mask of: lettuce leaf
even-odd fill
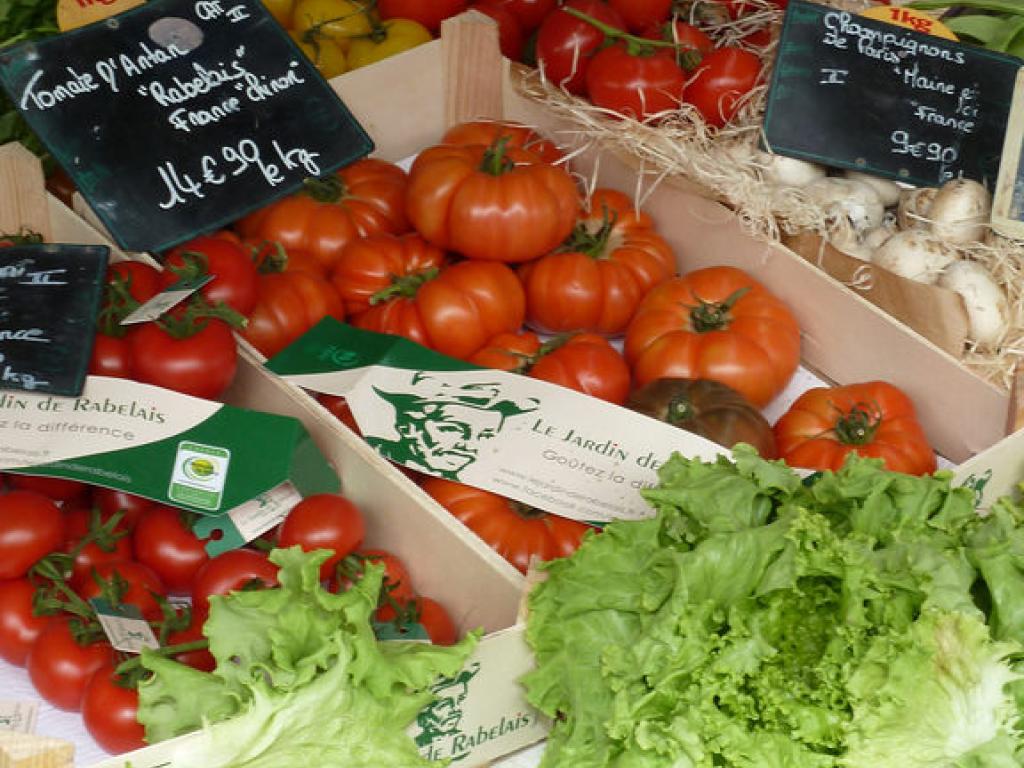
[[[201,729],[201,735],[175,753],[175,766],[202,768],[295,768],[343,766],[428,766],[405,730],[431,698],[430,686],[440,677],[457,673],[480,636],[476,632],[450,648],[405,641],[377,642],[370,623],[383,577],[383,567],[370,565],[362,579],[349,590],[338,595],[324,590],[319,584],[319,566],[330,554],[325,551],[306,553],[295,547],[270,553],[271,560],[279,566],[280,588],[211,597],[210,617],[203,628],[218,666],[212,673],[201,672],[144,650],[142,664],[154,674],[139,687],[139,717],[150,743]]]
[[[530,592],[527,636],[538,664],[524,679],[529,701],[555,720],[542,767],[771,766],[798,768],[881,765],[997,767],[1014,758],[1024,688],[1014,667],[1024,639],[1008,626],[1024,614],[1024,562],[1016,517],[1005,510],[996,522],[975,516],[970,491],[951,488],[949,474],[918,478],[884,471],[878,461],[853,457],[840,471],[804,481],[780,463],[764,462],[751,451],[737,450],[736,461],[703,462],[675,456],[661,469],[659,486],[644,493],[658,513],[647,521],[610,523],[600,535],[589,537],[572,557],[546,564],[547,577]],[[990,578],[991,606],[978,593],[995,552],[1007,559],[999,576]],[[1002,631],[994,631],[992,604],[1000,609]]]

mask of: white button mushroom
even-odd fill
[[[961,245],[982,241],[988,226],[991,210],[991,196],[981,183],[968,179],[954,179],[942,185],[937,192],[928,210],[928,217],[931,221],[930,227],[933,234],[946,242]]]
[[[895,233],[876,249],[872,257],[872,262],[893,273],[905,278],[928,284],[934,284],[944,269],[956,260],[957,255],[954,249],[922,230],[906,230]]]
[[[992,346],[998,343],[1005,333],[1009,322],[1009,309],[1005,294],[985,267],[977,262],[961,260],[949,265],[937,282],[940,286],[956,292],[962,297],[968,317],[969,327],[969,339],[983,346]]]
[[[875,190],[863,182],[831,177],[826,177],[811,183],[802,190],[811,202],[819,206],[829,218],[834,218],[844,214],[858,232],[865,232],[882,224],[885,214],[885,207]]]

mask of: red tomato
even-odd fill
[[[730,386],[760,409],[785,388],[800,362],[800,329],[795,317],[784,303],[746,273],[733,267],[709,267],[667,280],[652,288],[638,308],[627,330],[624,351],[637,387],[659,378],[711,379]]]
[[[630,371],[623,357],[604,337],[593,334],[581,333],[543,343],[532,331],[516,334],[501,334],[490,340],[486,346],[470,358],[469,362],[487,367],[512,371],[557,384],[620,405],[625,402],[630,386]]]
[[[23,577],[35,562],[49,553],[60,548],[65,538],[65,524],[60,509],[47,497],[32,491],[14,490],[0,496],[0,579],[9,579]]]
[[[32,645],[48,623],[49,618],[33,615],[33,600],[36,588],[25,578],[0,580],[0,657],[12,664],[24,666]]]
[[[46,496],[54,501],[69,502],[82,498],[89,491],[89,486],[82,482],[70,479],[55,477],[9,474],[8,479],[9,486],[14,489],[32,491]]]
[[[555,144],[527,126],[513,121],[475,120],[460,123],[453,126],[446,131],[441,140],[442,144],[470,145],[474,144],[493,145],[498,138],[507,138],[507,146],[528,150],[547,162],[554,164],[563,159],[564,155]]]
[[[764,6],[747,0],[718,0],[724,4],[731,18],[735,19],[743,16],[749,13],[754,13],[760,11]],[[788,4],[788,0],[769,0],[772,5],[781,10],[786,8]],[[888,4],[888,0],[882,0],[883,4]]]
[[[235,549],[221,554],[211,559],[199,569],[192,584],[192,609],[204,616],[209,610],[209,596],[214,595],[225,595],[233,591],[245,589],[274,587],[278,585],[277,577],[278,567],[269,561],[266,554],[248,549]]]
[[[588,22],[559,9],[550,13],[541,24],[537,34],[536,51],[537,64],[548,80],[571,93],[579,95],[585,91],[586,72],[592,57],[605,41],[605,34]],[[600,0],[570,0],[562,7],[575,9],[620,30],[626,30],[626,22],[615,9]]]
[[[545,17],[557,7],[557,0],[492,0],[511,11],[519,22],[524,34],[527,35],[539,27]]]
[[[113,663],[116,659],[116,651],[106,642],[97,642],[81,646],[72,635],[68,618],[58,617],[50,619],[29,652],[26,664],[29,676],[39,696],[60,710],[79,711],[85,688],[92,674],[104,665]]]
[[[76,589],[91,578],[92,569],[101,564],[129,560],[133,558],[132,540],[126,528],[119,522],[112,533],[101,532],[98,530],[105,521],[100,511],[82,507],[76,507],[64,510],[66,534],[65,551],[78,550],[75,555],[70,582],[71,586]],[[93,540],[81,547],[81,541],[88,534]]]
[[[472,8],[496,20],[499,30],[499,43],[502,54],[507,58],[514,61],[521,61],[525,38],[521,23],[512,11],[507,8],[498,0],[479,0]]]
[[[631,54],[625,44],[613,44],[593,56],[586,74],[586,88],[588,96],[595,105],[640,120],[659,113],[677,109],[683,97],[686,76],[677,63],[672,49],[654,49],[637,55]]]
[[[134,300],[140,303],[144,303],[161,291],[161,272],[153,266],[142,262],[126,261],[109,264],[107,271],[106,280],[108,284],[118,280],[123,283]]]
[[[570,555],[578,548],[584,535],[591,527],[584,523],[547,513],[482,489],[444,479],[430,477],[422,483],[423,490],[521,572],[526,573],[532,559],[537,558],[543,561]]]
[[[127,338],[121,338],[107,335],[103,333],[96,333],[94,339],[88,371],[90,375],[106,376],[118,378],[134,378],[133,374],[130,347]]]
[[[115,584],[123,581],[128,587],[120,598],[120,602],[137,607],[144,618],[154,621],[163,618],[163,612],[157,598],[165,596],[165,588],[158,575],[149,567],[139,562],[131,561],[98,563],[90,572],[89,576],[77,589],[78,594],[85,600],[103,596],[103,584]]]
[[[791,466],[822,470],[838,470],[850,453],[882,459],[888,470],[912,474],[928,474],[936,469],[936,457],[917,418],[914,406],[909,397],[895,386],[881,381],[842,386],[813,388],[803,393],[774,426],[780,457]]]
[[[688,70],[696,68],[702,58],[714,50],[714,41],[698,27],[680,20],[675,20],[649,26],[641,32],[639,36],[654,40],[662,40],[673,43],[678,47],[677,59],[684,68]]]
[[[182,517],[186,514],[181,511],[167,506],[157,505],[144,512],[134,529],[133,540],[136,559],[153,570],[159,577],[169,592],[177,594],[187,594],[198,571],[209,559],[205,546],[206,542],[195,535]]]
[[[152,500],[115,489],[94,486],[92,498],[93,502],[99,506],[105,520],[118,511],[123,512],[122,525],[125,530],[132,530],[143,512],[155,504]]]
[[[398,18],[411,19],[420,23],[436,35],[440,28],[441,21],[461,13],[467,9],[469,0],[378,0],[377,9],[381,18],[386,19]]]
[[[672,8],[672,0],[608,0],[610,6],[617,10],[626,22],[630,30],[635,32],[667,20]]]
[[[206,619],[206,614],[193,609],[190,623],[186,628],[169,634],[166,645],[171,646],[205,640],[202,630]],[[201,671],[212,672],[216,666],[216,661],[207,648],[188,651],[184,651],[174,655],[174,659],[180,663],[185,664]]]
[[[693,78],[688,82],[683,100],[695,106],[709,126],[722,127],[735,116],[744,95],[753,89],[761,73],[761,61],[754,53],[734,47],[722,47],[704,57]]]
[[[325,394],[319,394],[316,399],[338,419],[354,432],[361,435],[361,432],[349,405],[346,399],[342,396],[337,396]]]
[[[431,598],[423,596],[419,596],[413,599],[416,615],[416,621],[423,626],[433,644],[444,646],[454,645],[458,639],[458,630],[445,608],[439,603]]]
[[[236,343],[230,325],[218,319],[207,319],[203,327],[191,336],[177,339],[157,323],[149,322],[139,326],[128,336],[137,380],[200,398],[216,399],[227,389],[234,377],[237,366],[237,352]]]
[[[134,688],[121,685],[114,672],[116,664],[112,663],[98,668],[90,677],[84,689],[81,705],[82,718],[86,729],[99,746],[111,753],[116,754],[136,750],[146,745],[144,727],[137,721],[138,705],[138,691]]]
[[[416,596],[410,576],[403,562],[394,554],[382,549],[365,549],[353,553],[342,561],[336,573],[337,577],[332,583],[334,588],[340,591],[348,590],[353,582],[362,576],[365,562],[383,565],[385,569],[383,589],[390,598],[390,601],[382,595],[380,605],[384,607],[378,609],[377,616],[378,621],[387,621],[394,617],[394,612],[390,607],[391,600],[403,606]]]
[[[409,219],[424,239],[440,247],[456,251],[469,258],[507,262],[523,262],[540,256],[557,247],[571,233],[580,206],[579,195],[575,180],[563,167],[550,165],[533,152],[509,145],[507,139],[499,139],[491,146],[443,144],[428,148],[419,154],[410,169],[406,200]]]
[[[248,315],[256,305],[259,277],[256,267],[248,251],[237,242],[217,236],[200,236],[176,247],[165,257],[161,283],[165,288],[183,277],[196,277],[205,274],[213,275],[214,279],[203,287],[200,292],[212,305],[223,302],[243,315]]]
[[[360,547],[365,536],[365,522],[359,508],[345,497],[335,494],[318,494],[307,497],[293,507],[281,525],[278,538],[278,546],[285,548],[298,545],[305,551],[328,549],[334,553],[320,568],[321,579],[326,580],[331,576],[336,563]]]

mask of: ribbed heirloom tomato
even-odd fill
[[[630,372],[621,354],[602,336],[583,333],[554,339],[542,343],[539,337],[531,332],[500,334],[489,341],[486,346],[470,358],[469,362],[479,365],[524,374],[534,378],[551,382],[620,405],[625,401],[630,385]]]
[[[881,380],[830,388],[813,388],[802,394],[776,424],[774,429],[781,457],[792,466],[823,470],[838,470],[850,453],[882,459],[889,470],[911,474],[927,474],[936,469],[936,457],[918,421],[912,401],[896,387]]]
[[[450,128],[442,137],[441,144],[466,145],[491,145],[499,138],[508,137],[507,146],[529,150],[551,164],[563,159],[563,154],[555,144],[525,125],[509,121],[476,120],[458,124]]]
[[[591,527],[586,524],[541,511],[481,489],[439,478],[427,478],[421,486],[427,493],[520,571],[526,573],[532,557],[544,560],[571,555],[578,547],[584,535]]]
[[[735,389],[757,407],[763,407],[785,387],[800,361],[800,331],[796,319],[785,304],[742,270],[725,266],[702,269],[668,280],[653,288],[642,302],[627,330],[624,350],[627,362],[631,363],[635,386],[641,386],[657,378],[701,378],[719,381]]]
[[[591,197],[589,214],[578,223],[572,236],[559,250],[520,267],[519,274],[525,286],[527,303],[527,324],[539,330],[553,333],[587,331],[611,335],[623,333],[644,295],[656,284],[672,276],[676,268],[675,256],[667,242],[656,233],[649,215],[637,211],[632,201],[623,193],[609,189],[597,189]]]
[[[404,210],[404,196],[407,179],[405,172],[396,165],[378,159],[368,158],[356,162],[323,179],[309,180],[301,192],[288,196],[243,218],[236,227],[245,239],[278,243],[287,251],[304,251],[315,257],[328,268],[333,264],[341,250],[352,239],[377,232],[401,233],[409,229]]]
[[[444,251],[427,242],[417,234],[409,233],[399,236],[384,234],[373,235],[353,241],[344,248],[331,273],[331,281],[345,305],[346,313],[353,314],[363,311],[372,305],[386,300],[392,295],[400,295],[408,282],[418,280],[426,271],[439,269],[447,260]]]
[[[490,145],[439,145],[427,149],[418,156],[410,170],[406,199],[408,217],[418,232],[428,241],[471,258],[507,262],[520,262],[535,258],[558,246],[572,231],[579,207],[577,188],[571,176],[561,167],[551,165],[532,152],[508,146],[508,140],[500,138]]]
[[[353,318],[352,324],[363,329],[403,336],[444,354],[464,359],[476,352],[491,338],[499,333],[516,331],[522,324],[525,313],[525,300],[521,284],[513,271],[505,264],[485,261],[464,261],[440,270],[436,275],[425,273],[417,286],[412,280],[402,294],[373,306]]]

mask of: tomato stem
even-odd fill
[[[880,407],[876,404],[857,403],[845,414],[841,412],[835,423],[834,431],[839,441],[845,444],[859,446],[870,444],[882,422],[882,415]]]
[[[330,175],[322,178],[308,178],[303,181],[303,192],[318,202],[329,203],[337,203],[347,195],[347,188],[344,181],[338,175]]]
[[[507,146],[512,136],[508,135],[502,135],[495,139],[485,152],[481,163],[480,170],[493,176],[499,176],[514,169],[516,164],[507,155]]]
[[[206,638],[157,648],[148,649],[148,653],[166,657],[197,650],[205,650],[209,648],[209,642]],[[142,668],[142,661],[141,656],[133,656],[116,667],[114,673],[119,676],[128,675]]]
[[[596,232],[589,232],[587,220],[578,223],[564,245],[559,249],[563,252],[575,252],[584,254],[594,259],[602,259],[607,257],[606,253],[608,240],[617,221],[617,213],[610,213],[606,204],[602,204],[602,215],[601,224]]]
[[[599,30],[611,41],[621,41],[626,44],[628,53],[633,56],[645,56],[653,54],[655,48],[676,48],[676,43],[668,41],[647,39],[627,33],[574,8],[564,7],[561,10],[577,18],[590,24]]]
[[[44,241],[42,235],[27,228],[23,227],[16,233],[12,234],[0,233],[0,247],[9,247],[21,245],[41,244]]]
[[[723,302],[709,302],[694,296],[699,303],[691,308],[690,317],[692,327],[695,332],[700,333],[721,330],[729,325],[731,310],[738,300],[751,289],[748,285],[733,292]]]
[[[373,294],[368,303],[373,306],[396,297],[410,298],[415,296],[422,285],[437,277],[440,271],[439,267],[431,267],[422,271],[400,276],[393,276],[391,284],[387,287]]]
[[[220,319],[235,329],[246,326],[246,318],[223,301],[212,305],[196,293],[189,300],[182,314],[165,314],[155,322],[169,335],[173,338],[180,339],[190,338],[203,330],[211,319]]]
[[[115,338],[123,338],[128,330],[122,325],[122,320],[140,306],[140,302],[135,299],[130,290],[132,279],[131,275],[116,274],[105,286],[103,304],[97,319],[97,328],[100,333]]]
[[[675,426],[691,421],[695,417],[696,412],[691,401],[686,395],[680,394],[676,394],[668,401],[666,409],[665,420],[669,423]]]
[[[526,520],[536,520],[545,518],[548,513],[531,506],[523,502],[510,499],[505,500],[510,508],[519,518]]]
[[[196,281],[209,275],[208,261],[208,257],[203,253],[195,251],[183,251],[180,255],[183,263],[179,266],[171,266],[167,268],[180,280]]]

